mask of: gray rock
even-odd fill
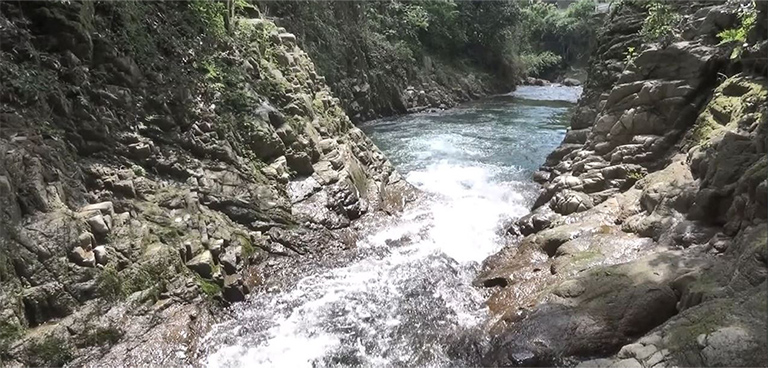
[[[132,180],[123,180],[116,182],[113,186],[114,191],[122,194],[130,198],[132,198],[136,196],[134,185]]]
[[[93,248],[93,254],[95,258],[96,263],[102,265],[106,265],[108,262],[108,253],[106,249],[103,245]]]
[[[224,277],[224,287],[222,291],[224,299],[231,302],[239,302],[245,300],[245,291],[244,291],[242,279],[240,275],[234,274],[236,275],[228,275]]]
[[[290,45],[295,45],[296,43],[296,37],[294,34],[288,33],[282,33],[278,34],[278,37],[283,44]]]
[[[615,363],[612,367],[621,368],[643,368],[643,365],[635,359],[631,358],[627,358],[629,359],[624,359],[619,361]]]
[[[534,172],[533,176],[533,180],[538,183],[542,184],[548,182],[550,179],[552,175],[550,172],[546,171],[539,170],[539,171]]]
[[[86,250],[78,246],[70,252],[70,259],[76,264],[83,267],[94,267],[96,263],[94,252],[90,250]]]
[[[222,239],[214,239],[210,244],[209,249],[213,255],[214,257],[218,257],[218,255],[222,252],[224,244],[224,240]]]
[[[307,176],[313,174],[314,170],[311,159],[307,153],[303,152],[294,152],[286,155],[288,167],[295,171],[299,175],[303,176]]]
[[[242,248],[238,247],[230,247],[220,256],[219,260],[224,269],[225,272],[230,275],[236,273],[238,269],[238,258]]]
[[[85,250],[91,250],[96,243],[94,236],[89,232],[85,232],[81,234],[78,237],[77,245],[81,248]]]
[[[587,194],[570,190],[563,190],[555,195],[550,202],[550,207],[556,212],[564,215],[568,215],[576,212],[580,212],[592,208],[594,204],[591,198]]]
[[[202,277],[209,279],[213,277],[214,265],[213,261],[213,257],[210,251],[206,250],[200,254],[196,256],[190,260],[186,263],[187,267],[197,273]]]
[[[106,222],[104,217],[101,215],[97,215],[88,219],[87,221],[93,233],[100,235],[104,235],[108,234],[110,230]]]
[[[562,84],[566,86],[580,86],[581,84],[581,82],[575,79],[571,78],[565,78],[564,80],[563,78]]]
[[[142,142],[134,143],[128,146],[129,152],[132,157],[136,159],[144,159],[149,158],[152,154],[152,148],[149,144]]]
[[[110,215],[114,214],[114,207],[113,202],[109,201],[108,201],[87,205],[83,207],[80,211],[81,213],[85,213],[93,211],[99,211],[103,215]]]

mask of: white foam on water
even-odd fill
[[[402,316],[410,310],[400,310],[398,301],[407,298],[424,298],[428,304],[438,300],[447,310],[443,323],[454,326],[473,326],[485,317],[482,297],[470,284],[476,265],[501,247],[496,234],[497,224],[502,217],[522,214],[526,211],[520,195],[510,195],[510,189],[502,183],[493,183],[493,167],[474,166],[440,162],[407,174],[408,181],[434,196],[425,205],[408,210],[391,226],[383,228],[361,242],[360,247],[387,247],[386,241],[409,237],[414,243],[393,248],[385,256],[372,256],[342,267],[304,278],[291,290],[281,293],[257,296],[250,306],[239,310],[236,320],[219,325],[212,333],[237,335],[232,326],[256,320],[266,321],[269,327],[249,328],[218,348],[204,360],[208,367],[309,367],[339,348],[351,349],[363,365],[381,366],[392,363],[392,354],[402,354],[394,359],[407,362],[415,352],[401,351],[407,339],[399,341],[391,332],[403,326]],[[439,279],[426,282],[434,289],[422,295],[412,295],[408,283],[419,273],[431,273]],[[345,328],[362,337],[351,344]],[[211,337],[207,343],[215,343]]]
[[[236,306],[233,319],[215,326],[202,342],[204,356],[202,363],[209,367],[301,367],[324,366],[452,366],[445,344],[455,333],[477,326],[486,319],[485,297],[470,284],[482,261],[503,246],[498,234],[500,221],[527,213],[526,198],[535,195],[525,183],[508,178],[522,177],[513,165],[496,163],[489,159],[504,142],[491,141],[467,133],[476,132],[476,128],[459,124],[437,127],[420,120],[418,132],[406,137],[404,130],[387,130],[387,137],[411,171],[404,173],[407,180],[429,195],[357,243],[362,257],[343,267],[318,271],[302,279],[292,288],[278,292],[253,295],[249,301]],[[535,90],[521,92],[538,96]],[[524,129],[513,125],[509,129]],[[518,131],[507,131],[510,136]]]

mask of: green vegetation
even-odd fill
[[[134,174],[135,175],[141,177],[146,176],[146,170],[142,167],[138,165],[133,165],[132,164],[131,169]]]
[[[423,65],[426,58],[431,63],[452,64],[461,69],[481,68],[507,81],[531,74],[540,74],[548,70],[585,60],[593,44],[599,21],[595,16],[595,3],[591,0],[581,0],[564,10],[538,0],[529,2],[498,1],[420,0],[416,1],[364,2],[317,2],[311,1],[269,2],[263,4],[268,15],[278,17],[278,23],[290,25],[290,31],[299,33],[304,47],[310,54],[321,72],[333,84],[350,77],[360,68],[368,70],[366,77],[369,83],[376,84],[382,78],[413,78],[414,66]]]
[[[74,356],[72,347],[65,339],[55,335],[48,335],[43,340],[29,344],[26,350],[26,354],[30,365],[33,366],[60,367],[72,360]]]
[[[160,293],[166,289],[166,283],[170,276],[167,266],[162,263],[161,259],[156,262],[149,261],[133,268],[127,269],[122,272],[118,271],[111,265],[106,265],[97,278],[97,289],[102,297],[106,300],[112,302],[121,300],[135,292],[149,290],[150,299],[157,300]]]
[[[248,258],[256,252],[256,250],[247,234],[237,233],[233,235],[239,238],[242,251],[243,258]]]
[[[595,15],[596,2],[592,0],[579,0],[564,10],[560,10],[553,4],[535,1],[523,6],[517,38],[526,41],[517,43],[522,66],[526,74],[538,75],[546,71],[569,65],[575,65],[584,64],[594,44],[601,19]]]
[[[23,328],[16,324],[4,320],[0,322],[0,361],[4,361],[9,354],[10,344],[15,340],[20,337],[23,333]]]
[[[681,18],[677,11],[669,4],[659,1],[650,1],[647,5],[648,15],[644,21],[641,31],[642,36],[646,42],[658,42],[664,45],[668,45],[674,39],[676,28],[679,24]]]
[[[113,345],[121,339],[124,333],[121,329],[113,326],[106,327],[98,327],[88,330],[81,335],[79,346],[84,347],[111,345]]]
[[[631,171],[627,173],[627,178],[630,179],[637,181],[645,177],[647,175],[642,171],[636,170],[638,171]]]
[[[97,278],[97,290],[99,290],[99,294],[107,301],[117,301],[123,297],[122,288],[123,281],[118,271],[114,267],[114,265],[106,265]]]
[[[208,299],[212,300],[221,294],[221,287],[213,281],[207,280],[201,277],[196,276],[196,281],[202,292]]]
[[[728,29],[724,30],[717,34],[721,41],[721,43],[727,43],[732,42],[736,43],[735,47],[730,56],[731,59],[736,59],[740,57],[743,50],[744,44],[747,40],[748,35],[757,22],[757,9],[754,1],[746,4],[742,4],[739,9],[739,26],[736,28]]]
[[[638,53],[635,47],[629,46],[626,51],[625,54],[625,62],[627,65],[633,62],[637,58],[638,54]]]

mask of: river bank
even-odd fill
[[[667,45],[647,44],[632,59],[621,53],[641,41],[639,31],[647,14],[642,7],[626,3],[611,14],[600,37],[586,87],[563,143],[550,154],[535,178],[544,185],[530,215],[521,218],[509,231],[520,236],[487,261],[476,283],[495,290],[488,301],[495,335],[480,359],[482,365],[552,365],[660,367],[665,366],[761,366],[768,360],[766,349],[766,233],[766,95],[766,59],[756,54],[766,50],[765,28],[753,29],[748,47],[754,58],[731,59],[733,44],[717,43],[715,30],[735,26],[737,8],[730,4],[680,5],[682,36]],[[766,5],[760,3],[757,18],[766,20]]]

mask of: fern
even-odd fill
[[[757,14],[755,3],[752,0],[751,4],[741,7],[739,11],[739,17],[740,25],[736,28],[728,29],[724,30],[717,34],[717,37],[721,39],[721,44],[734,42],[738,42],[730,56],[731,59],[735,59],[740,57],[749,33],[756,24]]]

